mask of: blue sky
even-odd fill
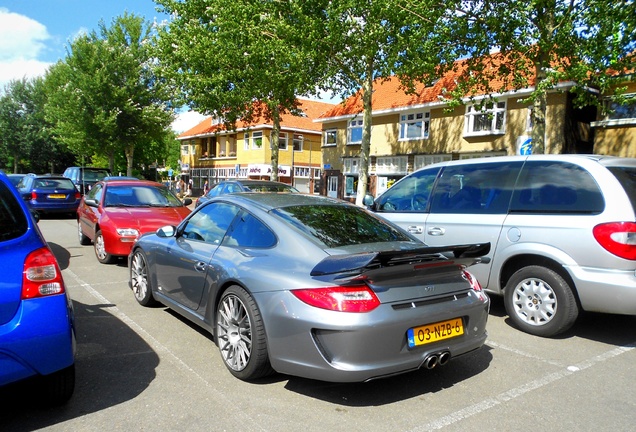
[[[114,18],[126,12],[141,16],[150,22],[167,20],[167,15],[156,12],[157,4],[152,0],[0,0],[0,90],[11,80],[43,75],[49,66],[65,56],[70,41],[79,34],[97,30],[100,20],[104,21],[108,27]],[[195,113],[182,113],[173,128],[178,131],[183,131],[199,122],[202,117]]]

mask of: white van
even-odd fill
[[[529,333],[542,336],[553,336],[563,332],[572,326],[581,310],[610,313],[636,315],[636,159],[587,155],[536,155],[532,156],[513,156],[452,161],[429,165],[403,178],[375,200],[370,195],[364,198],[368,208],[384,218],[393,222],[431,246],[491,242],[491,251],[484,263],[471,267],[471,271],[490,294],[503,295],[507,312],[517,327]]]

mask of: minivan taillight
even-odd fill
[[[636,260],[636,223],[632,222],[613,222],[596,225],[593,229],[593,234],[598,243],[609,252],[621,258],[632,260]]]
[[[22,291],[21,298],[26,299],[41,297],[63,293],[65,289],[60,269],[54,255],[48,247],[42,247],[31,252],[26,258],[24,264]]]

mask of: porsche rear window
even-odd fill
[[[371,215],[362,209],[352,206],[322,205],[318,206],[291,206],[278,209],[273,212],[309,236],[313,238],[329,248],[340,247],[358,244],[399,241],[413,241],[406,234],[381,220]]]

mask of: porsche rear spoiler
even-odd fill
[[[328,256],[315,266],[310,275],[316,277],[329,275],[358,273],[367,270],[403,264],[430,263],[436,261],[442,262],[450,260],[455,264],[469,266],[481,262],[487,262],[488,258],[482,257],[490,252],[491,243],[478,244],[443,246],[431,247],[427,246],[420,248],[404,250],[396,250]]]

